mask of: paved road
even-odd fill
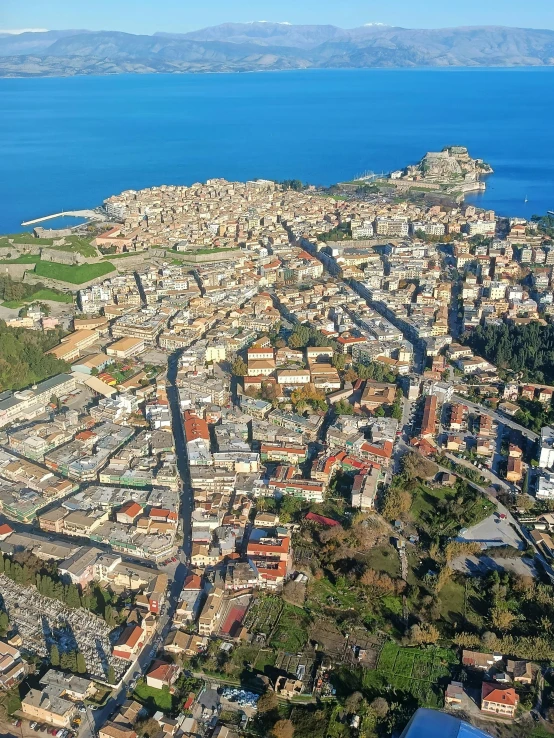
[[[458,457],[449,452],[445,452],[444,455],[455,463],[477,472],[493,484],[499,485],[500,486],[507,491],[512,492],[516,492],[515,487],[505,480],[497,475],[494,471],[490,470],[485,467],[483,469],[479,469],[472,463],[466,459]]]
[[[172,619],[187,572],[186,564],[190,555],[191,529],[191,517],[193,501],[183,425],[178,393],[175,383],[180,354],[179,350],[170,356],[168,362],[168,383],[167,394],[172,416],[172,427],[178,468],[183,485],[181,497],[180,520],[183,543],[178,552],[178,562],[160,569],[167,573],[171,583],[168,597],[163,613],[159,618],[156,631],[147,643],[119,686],[113,693],[103,708],[93,711],[89,708],[80,728],[79,738],[94,738],[99,728],[113,715],[126,699],[132,685],[141,677],[163,643],[170,629]]]
[[[496,419],[498,422],[521,432],[523,436],[533,441],[537,441],[539,439],[539,435],[522,426],[511,419],[507,416],[477,403],[471,401],[461,396],[453,395],[452,400],[465,405],[477,411],[488,415]]]

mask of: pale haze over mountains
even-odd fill
[[[0,32],[0,77],[66,76],[82,74],[219,72],[319,68],[333,68],[487,66],[554,66],[554,31],[492,26],[433,29],[409,29],[372,24],[352,29],[344,29],[329,25],[293,25],[284,23],[256,22],[252,23],[228,23],[183,34],[157,33],[150,36],[108,31],[67,30],[11,34]]]

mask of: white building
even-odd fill
[[[546,426],[541,429],[540,449],[539,462],[539,467],[543,469],[548,469],[554,467],[554,427]]]

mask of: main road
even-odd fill
[[[533,432],[512,420],[507,416],[491,409],[469,400],[461,396],[453,394],[452,399],[456,402],[465,405],[481,413],[486,414],[494,418],[500,423],[518,431],[522,433],[522,435],[530,440],[535,442],[539,439],[539,435]]]
[[[95,738],[99,729],[121,706],[162,645],[170,629],[172,619],[186,575],[191,546],[191,517],[193,506],[193,499],[184,432],[184,428],[176,379],[181,351],[169,355],[167,377],[167,395],[172,417],[172,427],[177,464],[182,486],[180,509],[180,524],[183,540],[178,552],[178,563],[163,570],[168,573],[170,585],[168,598],[159,618],[156,630],[111,696],[103,707],[94,711],[88,708],[80,729],[79,738]]]

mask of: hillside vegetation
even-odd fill
[[[45,332],[35,331],[17,328],[9,328],[4,321],[0,321],[0,391],[21,389],[60,373],[69,370],[69,365],[65,362],[45,353],[55,346],[63,335],[62,331],[56,330]]]

